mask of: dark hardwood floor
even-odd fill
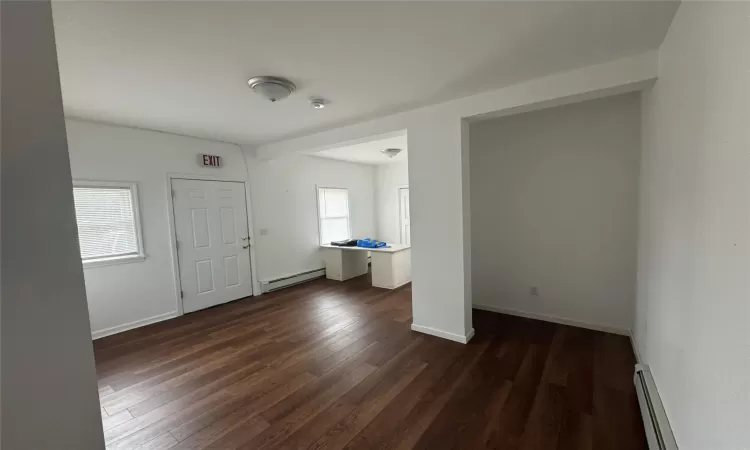
[[[107,448],[116,449],[303,449],[397,449],[645,449],[644,434],[632,383],[634,357],[627,337],[474,310],[475,336],[467,346],[410,331],[411,316],[410,287],[389,291],[371,287],[366,276],[345,283],[319,280],[256,298],[246,299],[95,341],[103,421]]]

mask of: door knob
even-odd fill
[[[249,243],[248,245],[245,245],[241,248],[245,249],[248,249],[250,247]]]

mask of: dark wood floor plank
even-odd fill
[[[109,383],[116,391],[130,386],[137,383],[154,378],[167,372],[172,373],[173,370],[184,370],[188,369],[195,363],[196,359],[215,354],[218,351],[223,351],[232,346],[241,343],[243,339],[255,337],[262,339],[263,330],[246,331],[226,341],[216,342],[193,353],[189,353],[170,360],[169,361],[146,370],[137,371],[131,376],[124,380],[119,380]]]
[[[177,443],[173,448],[176,450],[181,450],[211,448],[221,448],[216,446],[220,444],[224,448],[231,448],[241,444],[251,439],[261,433],[270,426],[265,420],[258,416],[250,414],[244,407],[226,418],[219,421],[204,429],[185,440]],[[216,443],[221,440],[221,444]]]
[[[105,441],[107,448],[118,449],[131,449],[147,442],[165,433],[171,428],[200,414],[205,411],[225,402],[229,399],[229,395],[223,391],[219,391],[193,402],[188,399],[181,401],[175,401],[154,410],[142,416],[133,419],[105,432]]]
[[[566,408],[563,413],[561,427],[558,442],[557,450],[593,450],[593,421],[591,415]]]
[[[528,344],[527,352],[514,380],[504,406],[497,418],[497,423],[488,439],[487,445],[492,448],[515,449],[519,448],[524,431],[532,409],[534,399],[536,395],[549,349],[549,345],[537,344]]]
[[[466,349],[454,363],[448,369],[444,375],[424,394],[397,428],[384,438],[381,448],[389,448],[410,449],[414,447],[439,413],[443,410],[453,393],[465,380],[479,357],[486,351],[490,340],[481,338],[468,344]]]
[[[502,343],[495,355],[500,361],[498,372],[498,376],[504,379],[511,381],[515,380],[528,351],[529,344],[515,339],[509,339]]]
[[[484,414],[485,408],[491,393],[502,384],[500,376],[496,370],[498,361],[496,356],[499,345],[499,339],[495,338],[488,345],[486,349],[469,369],[464,380],[453,392],[445,406],[420,438],[415,447],[419,449],[444,448],[452,448],[468,436],[479,431],[471,429],[479,426],[480,421],[479,416]]]
[[[427,391],[437,383],[439,379],[445,375],[449,367],[456,362],[459,345],[445,347],[439,338],[427,337],[426,344],[420,354],[420,360],[426,364],[425,369],[398,395],[398,401],[390,403],[362,430],[348,443],[346,448],[356,449],[377,448],[383,448],[383,440],[389,436],[395,435],[395,431]]]
[[[568,327],[566,331],[567,336],[566,347],[568,374],[565,392],[566,408],[590,415],[592,415],[594,386],[593,382],[594,372],[594,348],[597,340],[598,332]]]
[[[390,291],[371,287],[368,275],[342,283],[321,279],[265,295],[234,302],[98,340],[94,343],[106,444],[108,449],[233,449],[237,448],[388,449],[439,448],[525,450],[645,449],[643,429],[632,383],[634,357],[627,337],[482,311],[474,311],[475,336],[467,346],[410,331],[411,285]]]
[[[250,420],[233,429],[232,432],[224,436],[220,439],[203,448],[209,449],[222,450],[236,449],[245,442],[252,439],[270,427],[270,425],[261,418],[255,417]]]
[[[215,331],[225,330],[235,324],[240,326],[242,331],[254,329],[258,322],[288,320],[305,315],[314,318],[316,312],[327,309],[332,304],[324,294],[333,288],[329,286],[321,289],[322,294],[309,298],[304,298],[297,302],[293,311],[286,310],[279,304],[272,303],[299,299],[291,292],[285,296],[269,295],[271,308],[265,308],[253,302],[236,302],[174,319],[169,323],[175,323],[174,327],[165,331],[161,329],[148,338],[136,339],[132,349],[121,346],[99,348],[99,345],[95,345],[96,358],[104,361],[98,365],[100,376],[106,380],[110,368],[115,365],[116,376],[128,365],[141,368],[145,363],[144,359],[157,355],[168,360],[173,359],[169,353],[182,347],[205,341],[205,336]],[[320,285],[309,283],[314,286],[300,288],[301,293]],[[163,322],[144,328],[164,327]],[[141,328],[124,334],[139,332]],[[104,338],[94,344],[108,339]]]
[[[302,428],[280,444],[284,448],[337,449],[342,448],[359,432],[389,403],[425,368],[426,364],[413,361],[408,361],[387,375],[380,378],[375,374],[389,372],[388,368],[381,368]],[[364,395],[357,391],[361,386],[368,391]]]
[[[192,363],[176,370],[168,371],[121,390],[112,392],[112,394],[100,397],[101,406],[105,408],[109,415],[124,410],[161,394],[174,394],[180,385],[193,380],[215,369],[222,368],[239,352],[231,347],[226,349],[216,351],[214,355],[209,354],[198,358]]]
[[[202,414],[182,423],[178,426],[170,429],[170,433],[179,441],[183,441],[207,427],[221,420],[230,414],[234,414],[238,410],[242,409],[246,417],[260,413],[316,379],[315,375],[305,372],[293,377],[286,382],[277,384],[268,382],[256,385],[239,394],[233,396],[230,400],[211,409],[206,411]]]
[[[544,382],[557,384],[561,386],[565,386],[567,382],[569,356],[566,339],[568,335],[567,326],[559,326],[553,338],[542,376]]]
[[[180,382],[170,383],[166,389],[161,389],[157,392],[147,393],[152,395],[128,406],[128,410],[136,417],[144,414],[160,406],[187,395],[193,394],[200,389],[207,391],[214,389],[221,385],[230,385],[236,380],[240,380],[260,369],[258,363],[238,355],[234,361],[225,360],[222,366],[217,367],[213,370],[207,371],[195,374],[189,379]]]
[[[268,422],[272,424],[269,428],[252,440],[237,448],[248,449],[280,448],[279,443],[333,403],[339,398],[373,373],[377,368],[365,362],[345,374],[326,389],[310,398],[304,404],[300,405],[288,414]]]
[[[645,436],[637,407],[637,401],[633,393],[608,387],[602,382],[597,382],[594,395],[593,430],[593,445],[594,449],[603,448],[615,450],[646,450]]]
[[[499,426],[499,418],[501,413],[504,409],[513,383],[504,379],[499,385],[494,387],[492,394],[488,397],[488,401],[484,409],[484,420],[477,425],[483,429],[472,436],[468,434],[466,448],[489,448],[489,444],[500,431]]]
[[[635,360],[629,339],[625,336],[602,333],[596,336],[595,343],[595,376],[596,380],[605,386],[623,391],[629,391],[633,388],[632,373]]]
[[[367,369],[372,368],[372,372],[377,368],[365,362],[367,355],[379,347],[376,341],[332,370],[327,372],[313,383],[309,384],[273,407],[263,412],[262,416],[271,423],[275,423],[293,414],[296,409],[303,408],[309,403],[330,390],[331,386],[335,384],[350,375],[351,371],[357,369],[365,364]]]
[[[564,406],[564,398],[563,394],[564,388],[556,384],[543,382],[537,388],[533,406],[523,433],[520,448],[524,450],[545,450],[557,448],[558,439],[563,418]]]

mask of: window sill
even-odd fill
[[[84,269],[114,265],[125,264],[145,261],[146,257],[145,255],[127,255],[129,256],[124,256],[108,258],[103,258],[85,261],[83,263],[83,267]]]

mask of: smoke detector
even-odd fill
[[[286,98],[295,91],[296,87],[290,80],[284,78],[273,76],[257,76],[248,80],[248,85],[255,93],[272,102],[276,102]]]
[[[382,149],[381,152],[390,158],[392,158],[399,154],[402,150],[398,148],[385,148],[387,149]]]
[[[326,106],[327,102],[324,99],[315,97],[309,99],[310,104],[312,108],[317,109],[322,109]]]

